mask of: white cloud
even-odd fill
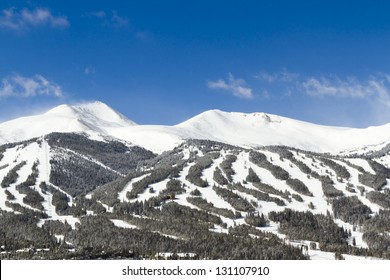
[[[305,93],[311,96],[329,96],[349,98],[358,98],[362,99],[366,98],[370,98],[380,102],[380,103],[390,107],[390,84],[389,75],[383,74],[378,74],[374,76],[370,76],[368,80],[364,82],[362,82],[353,77],[343,80],[337,77],[331,79],[323,77],[316,78],[314,77],[308,78],[300,84],[301,87]]]
[[[222,79],[215,81],[209,81],[207,84],[209,88],[214,89],[219,89],[227,91],[231,93],[235,96],[240,98],[249,99],[253,98],[253,94],[252,89],[246,86],[246,84],[245,80],[241,79],[235,79],[233,75],[230,72],[227,81]]]
[[[24,77],[18,74],[14,74],[10,76],[2,79],[0,85],[0,98],[13,97],[32,97],[40,95],[52,96],[59,97],[63,97],[63,93],[61,87],[55,83],[48,80],[40,75],[36,75],[33,77]]]
[[[254,77],[260,80],[265,81],[269,83],[271,83],[275,81],[276,81],[277,77],[275,74],[271,74],[263,71],[258,74]]]
[[[291,82],[296,80],[299,76],[299,74],[287,71],[287,69],[283,68],[280,72],[272,73],[268,73],[264,71],[260,72],[259,74],[255,75],[255,78],[259,79],[259,80],[271,83],[279,81],[284,82]]]
[[[390,91],[388,85],[385,84],[384,81],[372,80],[369,82],[370,87],[376,92],[378,101],[382,104],[388,107],[390,107]]]
[[[19,11],[14,8],[9,8],[1,11],[0,16],[0,28],[11,29],[11,30],[20,31],[26,30],[32,27],[44,26],[48,26],[52,28],[65,28],[69,26],[69,22],[67,18],[63,16],[53,16],[50,10],[46,8],[37,8],[33,10],[29,10],[25,8]]]
[[[352,76],[341,78],[335,75],[323,76],[307,76],[297,73],[290,72],[283,68],[281,71],[273,73],[262,72],[254,77],[261,81],[265,82],[259,96],[266,98],[270,98],[272,91],[284,92],[284,96],[290,98],[300,92],[313,98],[322,97],[334,98],[357,99],[363,100],[379,106],[390,107],[390,74],[384,73],[377,73],[369,76],[363,79]],[[236,79],[230,72],[227,79],[221,79],[214,81],[209,81],[207,84],[209,88],[223,90],[227,91],[238,97],[243,98],[250,99],[254,97],[252,89],[247,84],[245,80],[241,79]]]
[[[341,80],[337,78],[332,80],[323,77],[317,78],[312,77],[305,80],[302,85],[305,91],[308,95],[315,96],[334,96],[343,97],[362,98],[372,94],[372,88],[368,85],[363,85],[355,79],[351,78],[347,80]]]

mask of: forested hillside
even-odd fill
[[[333,253],[335,258],[347,258],[351,256],[390,259],[390,156],[387,150],[375,153],[344,156],[311,152],[283,146],[267,146],[256,149],[249,149],[206,140],[189,140],[171,150],[158,155],[140,147],[114,139],[94,140],[84,134],[54,133],[27,141],[0,146],[0,216],[1,259],[22,259],[169,258],[224,259],[309,259],[321,253]]]

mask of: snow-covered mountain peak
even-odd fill
[[[237,125],[241,126],[243,125],[258,126],[262,126],[267,125],[271,123],[281,123],[283,118],[279,116],[265,113],[250,113],[230,112],[226,112],[219,110],[210,110],[202,113],[184,122],[177,125],[179,127],[200,127],[206,124],[216,124]]]
[[[86,103],[74,106],[73,107],[81,114],[85,114],[92,115],[106,121],[113,122],[114,122],[118,124],[129,125],[136,125],[134,122],[128,119],[123,115],[102,102],[96,101],[91,103]]]
[[[170,150],[189,139],[197,139],[210,140],[248,148],[273,145],[282,145],[317,152],[339,153],[344,151],[365,152],[372,151],[376,147],[380,150],[382,146],[377,146],[390,141],[390,124],[362,129],[354,128],[323,126],[266,113],[250,113],[226,112],[219,110],[212,110],[206,111],[186,121],[174,126],[150,125],[137,125],[102,102],[92,102],[78,105],[61,105],[52,109],[44,114],[21,118],[6,122],[0,124],[0,144],[25,140],[54,132],[69,132],[84,133],[96,139],[108,136],[138,145],[157,153]]]
[[[61,104],[63,105],[60,105],[51,109],[45,113],[44,114],[48,116],[70,116],[68,117],[74,116],[75,112],[73,108],[69,105],[65,104]]]
[[[125,126],[129,126],[136,125],[136,123],[126,118],[125,116],[109,107],[110,106],[98,101],[93,102],[81,104],[72,106],[72,107],[77,113],[80,118],[84,119],[88,119],[96,124],[96,122],[105,123],[109,126],[119,127]]]
[[[44,115],[48,117],[58,116],[70,118],[76,118],[82,121],[86,122],[90,122],[96,125],[100,125],[113,126],[115,127],[120,126],[126,126],[137,125],[134,122],[126,118],[125,116],[109,107],[109,106],[99,101],[93,101],[95,102],[84,103],[76,105],[68,105],[66,104],[60,105],[48,111]]]
[[[102,102],[92,102],[76,105],[60,105],[50,110],[43,114],[39,115],[24,117],[8,121],[0,124],[0,144],[10,142],[26,140],[32,138],[37,137],[54,132],[75,132],[86,133],[95,136],[100,135],[110,136],[110,129],[132,126],[137,125]]]
[[[272,115],[265,113],[252,113],[254,114],[249,114],[249,117],[257,119],[255,118],[257,118],[263,121],[264,124],[273,123],[281,123],[282,121],[281,117],[276,115]]]
[[[209,110],[175,126],[190,132],[195,135],[201,135],[206,139],[227,143],[240,146],[254,147],[272,145],[282,145],[289,146],[311,151],[336,153],[342,151],[352,149],[358,149],[366,146],[379,144],[390,140],[390,124],[362,129],[341,127],[336,127],[319,125],[266,113],[251,113],[225,112],[218,110]]]

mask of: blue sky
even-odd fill
[[[180,1],[91,1],[60,0],[56,1],[15,1],[1,0],[0,5],[0,121],[18,116],[36,113],[59,104],[101,100],[139,124],[176,124],[206,110],[213,109],[244,112],[265,112],[326,125],[363,127],[390,123],[390,4],[385,1]]]

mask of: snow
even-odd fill
[[[390,168],[390,154],[386,154],[388,155],[383,156],[378,159],[375,160],[379,163],[380,163],[388,168]],[[374,171],[373,173],[375,173]]]
[[[54,234],[54,235],[57,240],[57,242],[62,242],[63,239],[64,241],[65,236],[63,235]]]
[[[382,126],[363,129],[329,127],[321,126],[263,113],[246,114],[240,113],[228,113],[216,110],[208,111],[176,126],[137,125],[102,103],[97,102],[79,105],[65,105],[59,106],[41,115],[22,118],[0,124],[0,141],[24,140],[33,137],[41,137],[38,142],[6,149],[0,162],[0,166],[10,165],[0,169],[0,178],[4,177],[13,167],[25,159],[28,163],[18,171],[19,177],[16,183],[7,188],[16,198],[15,202],[29,209],[34,208],[23,203],[23,195],[16,190],[16,185],[24,181],[31,172],[32,165],[38,161],[39,176],[36,185],[31,187],[40,193],[44,199],[43,206],[50,218],[39,221],[38,226],[42,226],[46,220],[57,220],[68,223],[74,228],[80,219],[70,216],[62,216],[57,214],[52,203],[52,193],[43,193],[39,186],[40,182],[44,182],[65,193],[56,186],[50,184],[50,160],[52,156],[49,145],[44,139],[44,135],[53,131],[86,133],[93,139],[103,140],[108,138],[121,140],[139,145],[157,153],[172,149],[187,139],[208,139],[245,147],[256,147],[264,145],[286,145],[308,150],[335,152],[354,148],[363,150],[372,147],[383,146],[390,137],[390,124]],[[273,164],[281,167],[289,173],[291,177],[301,180],[313,194],[313,197],[302,195],[304,202],[293,200],[289,203],[283,198],[287,206],[278,206],[273,202],[258,201],[258,212],[266,214],[272,211],[283,211],[286,207],[298,211],[310,211],[316,214],[325,214],[332,211],[323,193],[320,181],[303,173],[298,167],[287,159],[281,160],[278,154],[267,150],[261,150]],[[200,209],[187,201],[190,191],[197,189],[202,193],[202,198],[212,203],[216,207],[236,211],[233,207],[216,194],[212,187],[215,183],[213,177],[215,169],[232,151],[222,149],[220,157],[214,160],[211,166],[203,171],[202,178],[211,184],[205,188],[198,187],[186,180],[186,176],[193,163],[186,165],[180,173],[178,179],[186,185],[186,192],[176,196],[175,203],[195,209]],[[355,186],[362,186],[358,179],[359,171],[341,160],[333,160],[346,168],[352,176],[347,180],[339,181],[334,171],[326,165],[322,166],[320,160],[314,159],[303,152],[292,151],[293,155],[321,175],[329,175],[334,182],[335,188],[343,192],[345,196],[356,196],[375,213],[382,208],[371,202],[357,190],[353,193],[347,191],[346,187],[349,182]],[[271,172],[250,162],[248,151],[242,151],[237,155],[237,159],[232,166],[235,172],[232,179],[236,183],[241,183],[247,188],[256,189],[252,183],[244,183],[250,167],[256,172],[263,182],[282,192],[296,193],[286,182],[275,178]],[[362,237],[362,232],[359,227],[354,231],[351,224],[335,219],[336,225],[352,231],[352,237],[347,241],[351,244],[354,237],[358,248],[368,248]],[[169,179],[150,185],[156,192],[150,193],[148,188],[134,200],[145,201],[164,190]],[[313,259],[334,259],[334,253],[308,249],[307,254]],[[130,181],[118,195],[119,201],[129,201],[125,194],[132,189],[132,184],[150,175],[145,174]],[[375,173],[366,160],[359,158],[347,158],[346,161],[361,167],[368,172]],[[274,233],[283,239],[287,237],[277,232],[278,224],[271,222],[269,227],[259,229]],[[229,226],[245,223],[243,218],[233,220],[221,216],[222,221]],[[123,220],[111,219],[115,226],[125,228],[137,228]],[[5,190],[0,190],[0,208],[7,211],[14,211],[5,206],[6,199]],[[85,159],[111,170],[109,167],[89,157],[67,150]],[[390,168],[390,155],[385,155],[376,160]],[[183,147],[184,158],[188,159],[192,151],[197,151],[196,147]],[[216,225],[211,231],[228,233],[226,228]],[[233,190],[249,201],[256,200],[253,196]],[[311,241],[287,241],[288,243],[299,246]],[[114,209],[100,202],[109,213]],[[361,257],[343,255],[347,259],[360,259]],[[315,210],[308,207],[309,202],[315,204]],[[372,190],[366,186],[365,190]],[[269,194],[273,197],[281,197]]]
[[[317,250],[313,250],[309,249],[308,252],[308,254],[311,260],[335,260],[335,253],[333,252],[329,252]],[[345,260],[374,260],[378,258],[361,256],[357,256],[346,254],[342,254]]]
[[[290,188],[289,191],[291,193],[295,193],[299,195],[303,198],[304,202],[298,202],[293,199],[290,204],[292,209],[299,211],[305,211],[309,210],[315,214],[326,214],[326,212],[331,210],[330,207],[325,200],[322,188],[320,181],[312,177],[308,178],[306,174],[301,171],[298,167],[287,159],[281,160],[278,154],[273,153],[266,151],[261,151],[266,154],[268,159],[272,158],[272,163],[281,167],[289,173],[291,178],[299,179],[301,181],[308,187],[309,191],[313,193],[313,197],[302,195]],[[314,204],[315,208],[314,210],[309,209],[308,205],[310,202]]]
[[[236,161],[232,163],[232,168],[235,172],[236,173],[232,176],[235,183],[241,183],[246,180],[246,178],[248,174],[248,167],[249,165],[246,160],[245,153],[242,152],[237,155],[237,159]]]
[[[25,147],[19,146],[12,148],[8,149],[5,151],[3,160],[9,163],[9,167],[0,170],[0,178],[3,178],[8,172],[10,170],[18,164],[25,160],[26,164],[17,172],[19,176],[16,182],[6,189],[10,192],[16,197],[13,203],[17,203],[29,209],[38,210],[28,205],[23,203],[23,199],[26,195],[20,193],[16,190],[16,186],[21,183],[25,181],[32,171],[32,167],[34,163],[37,160],[35,156],[39,148],[37,143],[33,143]],[[5,206],[6,197],[5,193],[0,196],[0,207],[4,210],[11,211],[11,209]],[[38,190],[37,185],[31,188]]]
[[[114,110],[105,104],[98,101],[89,103],[85,103],[78,105],[72,107],[82,119],[87,119],[89,123],[98,126],[102,126],[102,123],[106,127],[127,126],[132,125],[136,125],[136,123],[126,118],[125,116]]]
[[[149,185],[149,189],[148,187],[143,193],[138,195],[138,197],[132,200],[131,201],[131,202],[138,201],[145,201],[159,194],[162,190],[166,189],[166,186],[167,182],[171,179],[166,179],[164,180],[154,184]],[[154,191],[154,193],[152,193],[149,191],[152,187]]]
[[[175,202],[183,206],[186,206],[197,210],[201,210],[200,208],[188,202],[186,198],[188,197],[190,192],[197,189],[202,193],[201,197],[207,201],[213,203],[214,206],[218,208],[223,208],[231,210],[235,213],[235,209],[228,203],[218,196],[212,188],[212,183],[210,186],[203,188],[198,187],[187,180],[185,178],[189,170],[195,163],[191,163],[184,167],[180,173],[177,179],[184,183],[187,187],[186,193],[182,194],[176,196]],[[223,161],[223,157],[219,157],[208,169],[204,170],[202,178],[210,182],[214,182],[213,179],[213,174],[215,167],[219,165]],[[243,223],[243,221],[240,222],[237,220],[234,221],[225,217],[218,215],[224,223],[226,223],[228,227],[234,225],[234,222],[239,223]],[[218,226],[214,229],[210,229],[211,231],[222,232],[226,233],[229,231]]]
[[[18,172],[19,176],[16,182],[16,183],[9,185],[11,186],[7,189],[15,196],[16,200],[12,201],[13,203],[17,203],[25,207],[34,210],[38,210],[28,205],[23,203],[23,198],[27,195],[19,193],[16,189],[16,186],[21,183],[24,182],[31,173],[31,168],[32,164],[25,164]]]
[[[350,158],[346,160],[350,162],[353,164],[361,167],[367,172],[372,173],[370,174],[375,174],[375,171],[374,171],[366,160],[358,158]]]
[[[329,252],[317,250],[313,250],[309,249],[308,252],[308,256],[309,256],[311,260],[335,260],[335,253],[333,252]],[[375,258],[361,256],[357,256],[345,254],[342,254],[343,258],[346,260],[368,260],[373,259]]]
[[[335,152],[369,145],[378,144],[389,140],[390,124],[362,129],[324,126],[318,125],[274,115],[262,113],[257,113],[247,114],[234,112],[230,113],[217,110],[211,110],[203,113],[187,121],[176,126],[183,128],[202,135],[207,139],[243,146],[244,145],[252,147],[262,145],[283,145],[300,148],[306,150],[313,150],[319,152]]]
[[[122,115],[101,102],[93,102],[79,105],[62,105],[54,108],[44,114],[11,120],[0,124],[0,144],[9,142],[25,140],[53,132],[72,132],[85,133],[94,139],[103,140],[107,137],[112,137],[136,144],[157,153],[173,149],[187,139],[207,139],[244,147],[256,147],[268,145],[284,145],[317,152],[328,152],[335,153],[347,150],[360,149],[373,146],[380,147],[389,142],[390,124],[360,129],[356,128],[323,126],[265,113],[253,113],[249,114],[214,110],[207,111],[175,126],[151,125],[137,125]]]
[[[138,227],[137,226],[130,224],[129,223],[122,220],[116,219],[111,219],[111,220],[114,224],[116,227],[125,228],[129,228],[133,229]]]
[[[4,165],[6,163],[12,163],[13,159],[14,161],[16,148],[12,148],[14,149],[10,149],[6,150],[4,154],[3,153],[4,157],[0,162],[0,166]],[[5,204],[6,200],[5,188],[1,190],[0,201],[0,209],[8,211],[12,211],[10,207],[9,209]],[[14,167],[14,164],[12,164],[5,168],[1,169],[0,170],[0,178],[3,178],[9,171],[11,169]]]
[[[359,229],[361,228],[357,227],[356,228],[355,232],[354,230],[354,226],[339,219],[335,219],[335,222],[338,226],[343,228],[347,230],[350,230],[352,235],[349,239],[349,244],[352,245],[352,239],[355,238],[356,246],[356,247],[363,248],[368,248],[367,242],[363,241],[363,234]]]
[[[113,213],[114,209],[114,207],[111,207],[98,200],[97,202],[101,204],[105,209],[107,213]]]
[[[7,161],[11,165],[6,168],[0,170],[0,179],[11,169],[20,162],[24,160],[27,162],[18,172],[19,176],[16,183],[12,184],[7,189],[17,198],[11,202],[18,203],[27,209],[38,210],[22,202],[25,194],[20,194],[16,189],[16,185],[17,185],[25,181],[32,171],[32,166],[35,162],[39,162],[38,166],[39,174],[36,184],[30,188],[32,188],[39,192],[44,199],[42,204],[49,217],[48,219],[41,219],[37,226],[42,226],[45,220],[59,220],[63,222],[67,221],[74,229],[79,219],[72,216],[61,216],[57,214],[54,207],[51,202],[52,194],[48,193],[43,193],[39,186],[40,182],[45,182],[53,187],[66,194],[66,193],[57,187],[49,183],[50,169],[50,148],[47,142],[42,137],[40,146],[36,141],[26,146],[21,145],[5,150],[3,161]],[[0,196],[0,206],[2,210],[12,211],[12,209],[5,206],[6,196],[4,193]],[[73,202],[70,199],[70,204]]]
[[[157,258],[170,258],[175,255],[182,258],[192,258],[196,257],[196,254],[194,253],[180,253],[162,252],[158,252],[160,253],[156,253],[155,256]]]
[[[0,134],[1,144],[9,142],[13,142],[27,140],[32,138],[39,137],[52,132],[83,132],[91,135],[96,138],[98,134],[108,134],[109,129],[126,126],[132,126],[136,124],[129,120],[106,105],[100,102],[94,102],[80,105],[61,105],[50,110],[44,114],[20,118],[1,123],[0,126]]]
[[[160,235],[174,239],[182,239],[174,235],[165,234],[158,231],[151,231],[152,233],[156,233]]]
[[[127,141],[145,148],[153,152],[160,154],[165,151],[171,150],[182,143],[187,139],[191,138],[191,135],[185,131],[174,127],[153,125],[139,125],[137,126],[131,126],[111,129],[110,133],[112,136],[122,140]]]
[[[307,246],[308,250],[302,252],[307,254],[311,260],[335,260],[335,252],[328,252],[319,250],[319,242],[313,242],[316,243],[316,249],[311,249],[309,244],[314,241],[302,240],[291,240],[285,235],[278,232],[278,224],[271,221],[269,227],[256,228],[264,232],[269,232],[275,234],[287,244],[292,245],[299,248],[303,245]],[[361,239],[362,235],[360,232],[356,231],[354,232],[351,225],[337,219],[336,222],[339,226],[343,226],[345,230],[346,229],[351,229],[352,237],[356,237],[356,246],[362,248],[366,248],[366,243]],[[371,257],[357,256],[345,254],[341,255],[347,260],[361,260],[376,259]]]
[[[215,168],[225,159],[223,157],[219,157],[221,158],[216,159],[212,165],[208,168],[203,171],[203,174],[202,179],[206,180],[209,182],[209,186],[205,188],[201,188],[193,185],[189,182],[187,182],[188,184],[193,186],[199,190],[202,194],[202,198],[207,200],[209,202],[213,203],[214,206],[218,208],[223,208],[234,211],[235,213],[235,209],[227,202],[217,195],[217,194],[212,188],[213,183],[211,182],[214,182],[213,177],[214,172]],[[184,171],[188,173],[189,168]]]
[[[244,114],[223,112],[218,110],[211,110],[203,113],[175,126],[142,125],[112,129],[111,134],[116,137],[144,147],[157,153],[172,149],[187,139],[206,139],[244,147],[256,147],[268,145],[284,145],[317,152],[329,152],[334,153],[370,145],[375,145],[389,140],[390,124],[362,129],[352,128],[323,126],[263,113]]]
[[[129,200],[126,196],[127,192],[131,191],[132,187],[132,184],[141,180],[150,174],[145,174],[141,176],[133,179],[128,183],[126,185],[122,191],[118,193],[118,199],[122,202],[129,202]]]
[[[65,154],[72,154],[87,161],[91,162],[104,168],[105,169],[122,177],[126,176],[125,175],[113,169],[99,161],[89,156],[84,155],[76,152],[72,150],[59,147],[57,147],[57,150],[64,153]]]
[[[337,163],[345,167],[351,175],[351,177],[347,180],[343,180],[343,182],[341,182],[337,181],[336,177],[334,175],[333,179],[335,183],[335,187],[342,191],[343,191],[344,195],[347,196],[357,196],[362,203],[369,207],[372,211],[377,213],[382,208],[379,206],[369,201],[365,196],[360,194],[360,191],[355,188],[356,192],[357,193],[352,193],[346,190],[347,183],[350,183],[356,187],[357,186],[363,186],[359,181],[358,176],[360,172],[356,169],[352,168],[343,162],[338,160],[333,160]],[[365,186],[366,191],[370,191],[373,189],[366,187]]]

